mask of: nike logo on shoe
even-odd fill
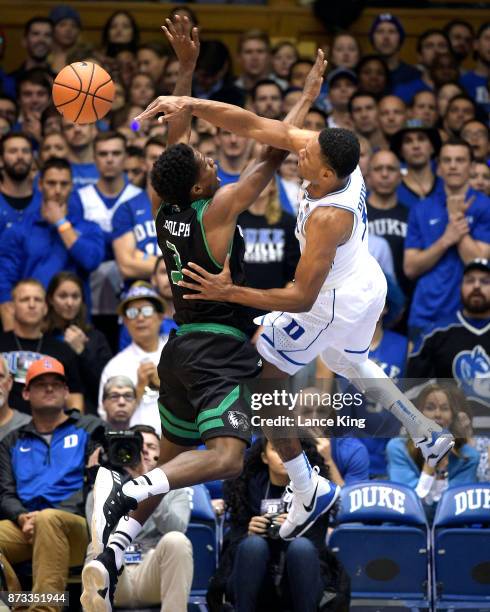
[[[316,485],[310,504],[307,505],[303,504],[304,510],[309,513],[313,510],[315,504],[317,493],[318,485],[318,481],[317,481]]]

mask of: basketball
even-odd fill
[[[91,62],[77,62],[64,67],[58,74],[53,84],[52,95],[54,105],[66,120],[76,123],[83,124],[93,123],[102,118],[110,111],[115,93],[115,86],[109,74],[100,66]]]

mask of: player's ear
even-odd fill
[[[202,188],[199,183],[195,183],[191,189],[191,195],[200,195],[202,192]]]

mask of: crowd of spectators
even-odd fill
[[[25,23],[22,62],[11,71],[0,70],[0,559],[10,590],[20,590],[15,565],[32,559],[34,591],[64,591],[70,567],[84,563],[92,503],[83,504],[94,468],[99,464],[101,429],[132,430],[142,434],[141,462],[123,474],[129,479],[156,466],[160,431],[157,363],[174,322],[171,289],[158,245],[151,207],[150,168],[166,147],[167,124],[133,120],[157,95],[171,94],[181,78],[179,53],[163,37],[142,43],[135,15],[119,9],[106,21],[98,47],[84,41],[83,19],[73,7],[61,5]],[[348,31],[335,34],[328,52],[329,63],[320,95],[304,121],[308,130],[341,127],[355,131],[361,144],[360,166],[368,189],[369,248],[387,275],[389,289],[386,307],[371,344],[371,355],[395,382],[406,385],[421,411],[455,433],[456,448],[436,470],[426,465],[414,445],[401,436],[398,422],[382,414],[379,405],[364,403],[353,416],[366,416],[372,427],[371,435],[360,440],[349,436],[305,442],[305,448],[326,475],[341,486],[373,478],[387,478],[414,488],[431,517],[445,487],[489,480],[490,418],[490,138],[489,133],[490,21],[477,28],[459,18],[418,36],[416,66],[402,60],[405,31],[401,19],[387,12],[373,20],[366,49]],[[255,610],[258,595],[275,598],[279,582],[295,610],[314,610],[324,590],[337,590],[340,603],[348,591],[347,581],[317,532],[281,547],[271,534],[284,513],[269,509],[280,504],[288,478],[273,446],[258,439],[248,455],[242,477],[225,485],[224,504],[216,500],[217,512],[228,510],[230,533],[224,557],[213,582],[214,596],[226,596],[240,610]],[[191,85],[194,96],[237,104],[270,119],[282,119],[297,100],[312,62],[290,41],[271,41],[266,33],[254,29],[239,36],[234,49],[200,31],[200,49]],[[162,604],[162,609],[185,610],[192,580],[192,550],[185,534],[191,505],[185,490],[167,495],[138,538],[139,562],[129,564],[115,594],[118,606]],[[290,154],[269,186],[239,220],[245,242],[245,266],[249,284],[262,289],[282,287],[292,281],[300,251],[293,231],[301,186],[296,155]],[[110,113],[93,125],[69,123],[51,104],[53,76],[66,64],[84,60],[100,63],[112,75],[117,93]],[[234,183],[258,151],[255,142],[194,119],[189,143],[216,163],[221,184]],[[308,373],[342,386],[321,363],[309,365]],[[171,14],[200,25],[192,10],[181,6]],[[0,37],[0,60],[9,33]],[[238,577],[248,575],[246,590]],[[307,562],[308,576],[298,569]]]

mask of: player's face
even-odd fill
[[[480,191],[490,197],[490,169],[485,162],[476,162],[472,164],[470,179],[470,186],[476,190]]]
[[[72,180],[72,176],[68,169],[50,168],[45,172],[44,177],[39,179],[39,184],[43,199],[43,203],[50,201],[56,202],[61,206],[67,205],[68,199],[73,185]]]
[[[199,175],[199,179],[197,184],[200,188],[199,197],[205,198],[206,197],[212,197],[219,187],[219,179],[217,175],[217,167],[213,159],[209,157],[205,157],[197,150],[195,151],[196,159],[200,167]]]
[[[449,188],[456,189],[461,188],[469,181],[471,169],[471,161],[470,154],[466,146],[458,145],[445,145],[441,150],[439,158],[439,164],[438,168],[439,174]]]
[[[157,267],[151,278],[152,285],[155,287],[160,296],[167,300],[171,300],[173,299],[170,282],[168,276],[166,269],[165,261],[162,258],[159,262]]]
[[[463,305],[466,311],[470,314],[481,314],[490,311],[490,273],[483,270],[474,269],[469,271],[464,275],[461,290],[461,296]]]
[[[40,158],[42,163],[54,157],[67,159],[69,152],[68,146],[64,137],[58,133],[53,133],[45,137],[42,143],[40,151]]]
[[[317,137],[313,137],[306,145],[305,148],[299,151],[298,156],[298,171],[300,176],[306,180],[316,183],[322,177],[325,167],[319,142]]]
[[[477,121],[470,121],[465,125],[461,131],[461,138],[471,145],[475,159],[480,160],[484,160],[487,156],[490,150],[490,143],[488,130],[484,124]]]
[[[30,172],[33,162],[33,157],[32,148],[29,142],[22,136],[17,138],[12,138],[5,142],[2,159],[4,172],[15,182],[20,182],[26,179]]]
[[[436,123],[438,116],[435,95],[431,92],[420,92],[415,98],[411,113],[413,118],[421,120],[426,126],[432,126]]]
[[[46,315],[47,309],[44,290],[40,287],[34,284],[27,283],[23,283],[16,288],[13,293],[14,319],[21,324],[33,326],[40,325]]]
[[[393,96],[384,97],[379,103],[378,110],[379,122],[382,130],[386,135],[391,136],[402,128],[406,118],[406,106],[400,98]]]
[[[432,391],[426,398],[422,410],[424,416],[435,421],[439,425],[444,428],[449,428],[452,422],[452,412],[448,398],[444,392],[440,391]]]
[[[70,322],[74,320],[79,313],[82,303],[82,294],[78,285],[74,282],[70,280],[64,280],[57,288],[51,297],[50,304],[58,316],[65,322]]]
[[[388,151],[381,151],[374,154],[369,165],[369,185],[372,191],[382,196],[388,196],[394,194],[401,180],[400,167],[398,160],[394,154]]]
[[[424,132],[420,132],[408,132],[404,134],[401,147],[401,153],[408,166],[420,167],[424,166],[428,163],[433,152],[433,148],[429,137]]]
[[[95,163],[101,177],[107,180],[114,179],[123,174],[126,155],[125,152],[125,147],[122,139],[113,139],[97,143],[95,150]]]

